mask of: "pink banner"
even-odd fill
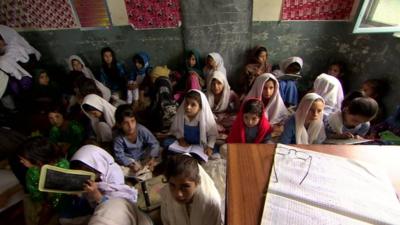
[[[282,11],[282,19],[285,20],[349,20],[353,8],[354,0],[284,0]]]
[[[77,26],[74,21],[73,13],[70,5],[67,0],[43,0],[39,1],[35,0],[26,0],[22,1],[8,0],[0,0],[0,23],[15,28],[72,28]]]
[[[136,29],[151,29],[164,28],[179,27],[181,23],[181,18],[179,0],[125,0],[126,8],[130,24]]]

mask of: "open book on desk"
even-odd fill
[[[261,223],[262,225],[271,224],[289,225],[298,224],[400,224],[400,205],[393,186],[385,172],[373,165],[357,161],[289,146],[278,144],[271,174]]]
[[[175,141],[169,146],[168,150],[179,153],[184,153],[195,154],[205,161],[206,163],[208,160],[208,156],[205,154],[204,149],[202,146],[198,145],[191,145],[187,147],[180,146],[178,142],[179,141]]]

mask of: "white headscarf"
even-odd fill
[[[115,124],[115,120],[114,116],[116,109],[116,108],[107,101],[99,96],[95,94],[90,94],[84,97],[81,107],[84,103],[91,106],[102,112],[104,118],[106,123],[112,128]],[[96,118],[94,118],[87,113],[82,106],[82,111],[90,118],[92,122],[92,126],[100,121]]]
[[[96,207],[95,211],[89,221],[88,225],[153,225],[153,223],[149,217],[138,209],[137,205],[132,204],[125,199],[119,198],[110,199]]]
[[[123,198],[128,200],[133,203],[137,203],[137,190],[134,189],[125,184],[124,176],[122,171],[120,167],[114,160],[112,156],[103,149],[97,146],[93,145],[84,145],[72,156],[71,161],[77,160],[83,163],[99,172],[101,181],[96,183],[102,194],[108,197]]]
[[[220,71],[214,71],[210,78],[210,82],[207,85],[207,96],[209,104],[211,108],[214,112],[223,112],[228,108],[229,104],[230,96],[230,92],[231,90],[228,82],[226,76]],[[215,105],[214,100],[214,95],[211,89],[211,85],[214,78],[223,84],[223,89],[221,98],[218,104],[219,105]]]
[[[31,75],[16,62],[20,62],[25,63],[29,61],[29,55],[34,53],[38,61],[42,55],[34,48],[21,36],[13,29],[4,25],[0,25],[0,34],[4,41],[6,45],[4,48],[5,51],[3,55],[0,56],[0,68],[5,71],[9,75],[14,77],[19,80],[24,76],[28,76],[31,77]]]
[[[168,184],[161,191],[162,200],[161,205],[161,217],[164,225],[222,225],[221,204],[221,198],[217,190],[213,181],[200,165],[199,166],[200,183],[196,192],[193,197],[193,201],[191,205],[189,216],[185,205],[177,202],[172,195]]]
[[[8,82],[9,78],[1,69],[0,72],[0,99],[1,99],[7,87]]]
[[[71,55],[68,60],[68,64],[70,71],[73,71],[72,61],[75,60],[77,60],[82,66],[82,71],[81,71],[85,76],[86,77],[90,79],[95,79],[95,77],[90,69],[86,67],[85,63],[83,61],[79,56],[75,55]]]
[[[312,105],[315,101],[320,99],[324,102],[323,98],[317,94],[313,93],[309,93],[304,96],[300,102],[295,114],[296,134],[296,144],[319,144],[323,142],[326,138],[322,114],[320,119],[316,121],[312,121],[306,130],[305,126],[304,126],[306,118]]]
[[[290,57],[284,60],[283,60],[279,63],[280,69],[284,74],[289,65],[293,63],[298,63],[302,69],[303,65],[303,61],[300,57],[294,56],[295,57]]]
[[[217,137],[218,133],[216,122],[213,114],[209,104],[205,95],[201,91],[194,89],[192,89],[187,92],[194,91],[200,94],[201,100],[201,105],[202,107],[197,116],[199,118],[200,136],[200,143],[203,147],[207,146],[208,141],[207,136],[213,136]],[[184,137],[184,125],[185,111],[185,107],[186,97],[178,109],[173,122],[170,129],[170,133],[175,135],[177,137]]]
[[[336,78],[330,75],[323,73],[318,76],[314,82],[314,92],[318,94],[324,98],[325,102],[325,109],[323,114],[328,115],[333,112],[340,111],[341,109],[341,104],[344,98],[343,90],[340,81]]]
[[[227,75],[226,69],[224,66],[224,62],[222,56],[218,53],[214,52],[207,55],[211,57],[212,57],[216,64],[217,69],[205,70],[203,71],[206,78],[206,84],[207,86],[209,82],[211,82],[210,78],[214,71],[218,71],[222,72],[226,77]]]
[[[87,78],[94,80],[96,87],[101,91],[102,95],[102,96],[105,100],[109,101],[111,97],[111,90],[104,85],[96,79],[91,70],[88,68],[80,57],[76,55],[71,55],[68,60],[68,66],[71,72],[72,70],[73,72],[72,61],[72,60],[76,60],[80,62],[82,66],[82,71],[81,71],[85,76]]]
[[[281,97],[279,90],[279,83],[275,76],[270,73],[264,73],[256,78],[249,93],[247,94],[246,99],[255,98],[262,100],[262,95],[265,83],[270,79],[274,81],[275,85],[274,92],[265,108],[265,112],[267,115],[268,120],[270,124],[277,124],[285,120],[289,116],[289,112],[286,107]]]

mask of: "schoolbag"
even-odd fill
[[[155,81],[156,91],[156,108],[155,112],[157,115],[158,120],[161,125],[161,130],[165,130],[169,129],[173,121],[173,117],[174,117],[177,111],[178,105],[174,99],[173,96],[172,91],[172,87],[171,83],[168,78],[160,77]]]

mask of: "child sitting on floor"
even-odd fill
[[[358,97],[354,94],[350,94],[343,102],[342,108],[343,107],[342,111],[338,111],[332,114],[327,118],[325,122],[326,132],[329,138],[339,139],[356,138],[362,138],[368,133],[370,126],[369,122],[374,118],[378,111],[378,106],[377,102],[373,99],[369,97]]]
[[[256,98],[257,99],[248,99],[244,102],[242,107],[238,114],[227,139],[227,143],[266,143],[270,140],[270,136],[272,129],[264,112],[264,108],[263,104],[260,100]]]
[[[177,113],[171,126],[170,132],[175,138],[169,138],[164,141],[163,147],[166,149],[177,139],[180,146],[185,147],[192,145],[200,145],[204,149],[204,153],[210,156],[213,152],[213,150],[218,134],[217,126],[212,112],[205,95],[200,90],[191,90],[185,95],[185,99],[178,109]]]
[[[184,154],[180,154],[171,157],[167,163],[166,170],[164,174],[168,183],[161,191],[161,218],[164,225],[205,225],[221,225],[223,222],[221,212],[221,198],[211,178],[197,162],[194,158]]]
[[[323,120],[323,112],[325,103],[323,98],[317,94],[313,93],[308,93],[301,100],[294,116],[293,116],[287,121],[285,125],[284,130],[281,136],[280,143],[287,144],[321,144],[325,141],[326,137]]]
[[[158,142],[152,133],[147,128],[136,122],[136,116],[131,106],[126,104],[118,107],[115,113],[115,117],[116,123],[120,131],[120,133],[114,140],[113,150],[116,161],[121,165],[130,169],[130,172],[134,174],[147,165],[151,171],[155,164],[156,160],[160,155],[160,147]]]

